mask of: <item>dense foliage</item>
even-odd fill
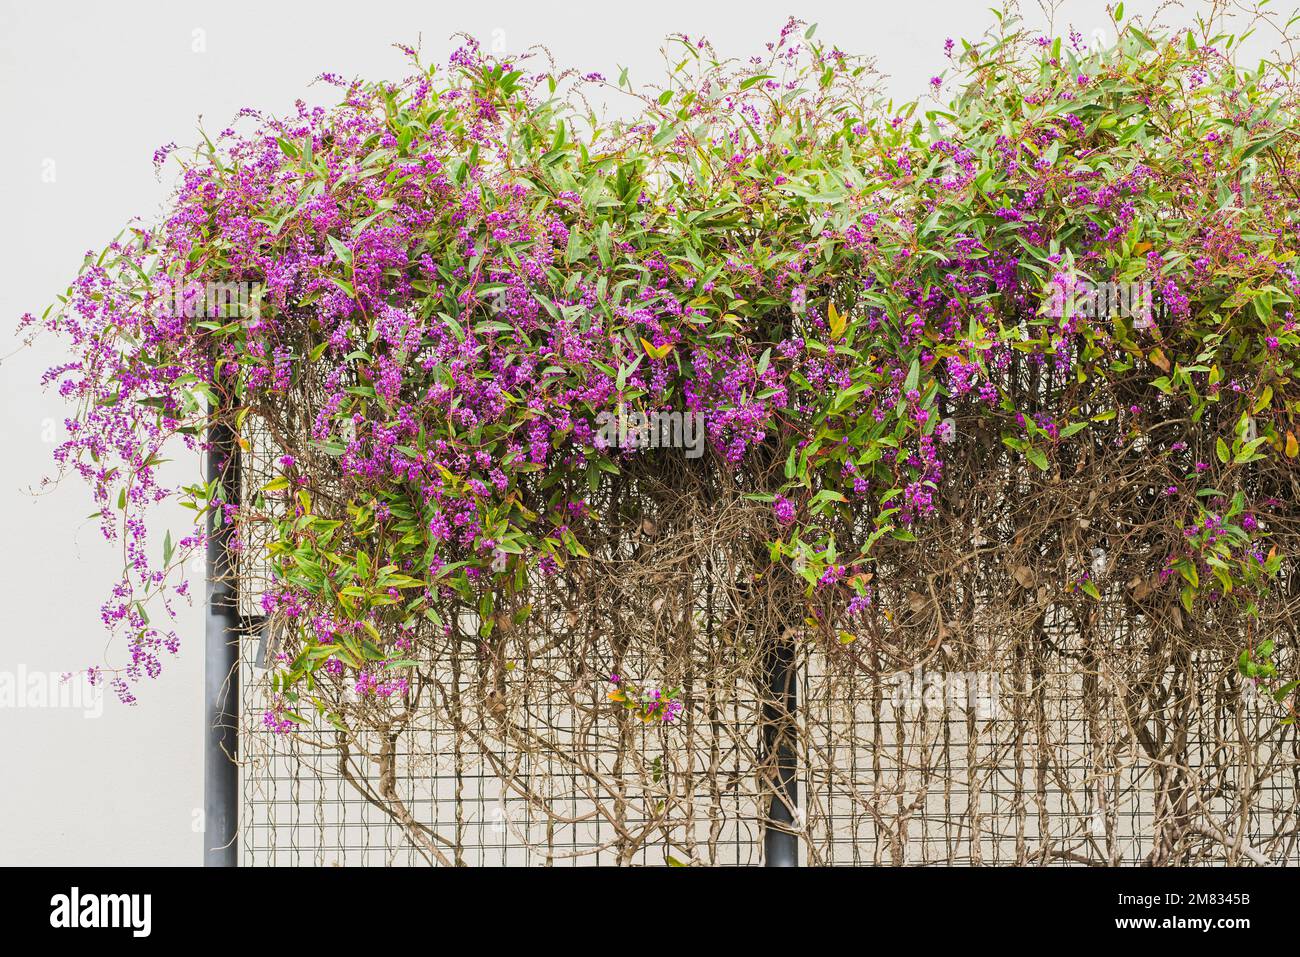
[[[107,536],[123,540],[128,567],[103,615],[134,653],[115,683],[124,698],[176,639],[148,621],[146,598],[169,600],[202,533],[148,543],[142,511],[174,493],[198,513],[221,508],[246,548],[268,526],[275,584],[262,603],[296,630],[280,681],[288,703],[268,723],[287,729],[302,684],[351,677],[359,694],[400,697],[426,637],[459,628],[455,608],[474,608],[479,641],[530,611],[511,598],[530,578],[585,561],[608,516],[590,505],[602,486],[667,469],[719,478],[771,511],[766,552],[775,574],[800,576],[808,638],[849,645],[872,608],[880,555],[932,548],[932,531],[986,464],[1014,462],[1035,483],[1086,477],[1103,457],[1126,455],[1143,465],[1131,491],[1143,527],[1091,527],[1053,542],[1078,572],[1049,586],[1071,600],[1096,601],[1107,587],[1166,597],[1193,617],[1249,620],[1290,558],[1269,540],[1292,527],[1298,405],[1296,107],[1287,65],[1234,63],[1232,39],[1203,28],[1161,36],[1121,22],[1115,45],[1089,51],[1079,37],[1043,38],[1007,20],[979,43],[947,43],[950,66],[923,103],[883,103],[865,66],[793,20],[760,57],[722,62],[707,42],[676,36],[664,87],[543,70],[529,57],[493,57],[469,41],[440,69],[421,65],[401,84],[321,78],[338,89],[339,105],[275,119],[250,111],[190,157],[164,149],[184,170],[169,216],[155,226],[134,228],[85,266],[61,304],[37,321],[67,338],[70,360],[48,376],[80,408],[56,457],[91,482]],[[173,440],[197,449],[214,414],[233,425],[249,455],[265,434],[279,475],[237,507],[217,485],[160,488],[157,469]],[[703,457],[608,443],[597,417],[622,411],[697,413],[708,440]],[[1140,315],[1044,307],[1056,289],[1084,282],[1149,283],[1153,309]],[[205,283],[251,283],[236,315],[204,315]],[[1271,645],[1244,649],[1242,671],[1291,692],[1274,674]],[[1140,535],[1142,559],[1117,571],[1107,560]],[[611,96],[628,119],[607,122],[588,103]],[[1018,530],[967,529],[1008,541]]]

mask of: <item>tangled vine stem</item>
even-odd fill
[[[83,406],[57,459],[91,481],[108,536],[122,540],[127,567],[104,613],[131,653],[111,678],[124,700],[176,642],[145,610],[186,591],[176,580],[203,533],[164,541],[162,566],[151,563],[141,510],[174,494],[157,483],[165,447],[225,424],[249,462],[242,496],[209,482],[180,489],[182,503],[230,524],[244,593],[258,592],[272,638],[263,737],[299,756],[315,750],[430,863],[465,863],[472,844],[468,783],[491,780],[522,814],[502,824],[547,860],[720,862],[753,826],[796,832],[806,859],[1058,862],[1276,862],[1296,858],[1295,614],[1298,225],[1295,58],[1280,54],[1247,70],[1233,61],[1244,37],[1274,22],[1216,4],[1195,27],[1171,32],[1112,13],[1117,40],[1106,48],[1028,31],[1010,10],[981,41],[945,44],[950,68],[931,82],[932,105],[881,103],[871,69],[792,19],[761,57],[726,62],[702,39],[671,38],[668,83],[655,89],[488,55],[470,40],[443,70],[421,65],[401,84],[321,79],[339,89],[341,104],[276,120],[245,110],[251,132],[227,131],[189,158],[168,219],[113,243],[39,322],[70,338],[72,358],[48,377]],[[627,97],[632,118],[608,122],[590,105],[596,95]],[[905,675],[943,678],[946,692],[899,688]],[[788,663],[798,689],[772,682],[772,662]]]

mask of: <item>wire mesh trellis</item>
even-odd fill
[[[456,862],[480,865],[619,863],[615,836],[569,762],[501,751],[485,755],[451,728],[431,725],[411,733],[407,747],[391,756],[400,770],[396,784],[403,805],[450,842]],[[258,733],[249,721],[249,747],[244,764],[241,838],[244,864],[384,865],[421,863],[420,856],[397,822],[364,795],[382,791],[378,763],[342,757],[329,748],[329,733],[274,737]],[[709,847],[709,857],[719,863],[756,863],[758,854],[752,795],[737,787],[713,791],[702,785],[697,794],[696,840]],[[575,725],[562,709],[541,702],[532,718],[562,741],[574,733]],[[664,864],[663,842],[648,843],[624,863]],[[739,782],[746,772],[738,754],[722,768],[731,779]],[[634,812],[625,817],[627,827],[653,827],[655,822]],[[673,827],[669,841],[674,846],[688,844],[680,827]],[[256,714],[256,690],[245,696],[246,710]],[[616,747],[604,748],[612,766]],[[545,813],[538,813],[537,800],[546,801]]]
[[[1062,659],[1035,683],[1026,672],[1002,676],[994,717],[979,719],[979,704],[953,710],[950,701],[931,709],[925,702],[895,710],[881,691],[827,682],[815,695],[805,720],[822,724],[802,764],[809,801],[807,845],[812,862],[830,864],[1139,864],[1151,861],[1163,818],[1190,817],[1201,822],[1226,820],[1243,823],[1241,863],[1296,863],[1297,757],[1295,741],[1268,740],[1276,717],[1251,714],[1239,698],[1233,709],[1244,738],[1257,748],[1255,765],[1224,763],[1222,746],[1197,737],[1182,745],[1183,768],[1192,779],[1185,789],[1174,786],[1165,766],[1119,746],[1114,702],[1084,690],[1091,677]],[[1209,719],[1226,677],[1219,663],[1206,660],[1192,665],[1199,685],[1188,693],[1198,719]],[[1222,862],[1235,839],[1209,830],[1185,863]],[[1198,807],[1178,809],[1179,793]]]
[[[1206,656],[1186,663],[1189,683],[1168,712],[1183,727],[1234,725],[1238,750],[1204,736],[1189,736],[1180,745],[1181,763],[1143,758],[1122,733],[1121,688],[1078,663],[1078,640],[1065,637],[1047,661],[1022,660],[1011,673],[971,677],[956,694],[908,676],[911,688],[836,670],[811,649],[798,656],[800,741],[798,830],[802,859],[811,864],[1140,864],[1153,859],[1163,820],[1188,819],[1200,837],[1186,863],[1220,863],[1234,856],[1238,863],[1300,864],[1297,824],[1300,751],[1272,714],[1232,688],[1233,663]],[[329,729],[276,737],[259,727],[268,694],[252,640],[244,642],[241,840],[243,864],[387,865],[421,863],[421,857],[400,824],[375,801],[389,772],[405,807],[445,838],[456,862],[482,865],[662,863],[669,857],[711,864],[759,864],[767,793],[755,776],[761,750],[756,730],[746,750],[734,746],[734,728],[757,728],[758,701],[742,687],[708,689],[663,741],[644,731],[639,746],[681,749],[691,799],[675,821],[657,823],[644,813],[629,812],[623,826],[658,832],[623,858],[598,800],[570,757],[482,752],[471,734],[436,722],[408,731],[385,772],[382,742],[371,742],[368,758],[339,754]],[[555,701],[537,700],[525,710],[530,728],[559,748],[574,747],[598,763],[592,774],[615,775],[619,751],[615,716],[592,729]],[[450,661],[442,663],[449,689],[471,684]]]
[[[806,864],[1300,864],[1300,743],[1275,706],[1237,673],[1237,634],[1213,635],[1212,621],[1175,639],[1172,625],[1133,600],[1134,588],[1102,582],[1101,600],[1079,605],[1021,578],[1038,574],[1014,563],[1020,534],[994,563],[968,571],[878,565],[873,639],[845,644],[794,642],[797,706],[788,723],[797,758],[798,806],[791,826]],[[737,559],[713,544],[726,539],[699,514],[636,545],[636,561],[658,576],[609,575],[599,604],[539,587],[531,622],[490,650],[471,640],[450,641],[422,659],[403,707],[379,714],[346,735],[319,719],[284,736],[267,732],[261,719],[274,700],[268,679],[287,638],[278,618],[242,644],[240,853],[243,864],[387,865],[435,862],[472,865],[761,864],[775,777],[763,727],[771,696],[734,613]],[[673,676],[688,707],[673,725],[641,725],[605,700],[602,668],[613,661],[623,674]],[[244,615],[254,616],[268,570],[251,559],[265,549],[245,531],[240,572]],[[246,493],[264,484],[273,452],[253,446],[247,453]],[[1076,520],[1071,488],[1062,488],[1047,524]],[[374,707],[345,689],[335,689],[340,709]],[[943,594],[928,601],[913,588],[922,580]],[[1041,579],[1067,578],[1069,556]],[[1279,636],[1289,649],[1291,620],[1282,614]],[[473,620],[448,629],[472,637]],[[1028,497],[1005,496],[1008,511]]]

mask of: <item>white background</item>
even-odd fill
[[[85,251],[99,250],[134,216],[154,220],[170,192],[170,179],[155,179],[152,151],[170,140],[187,147],[198,141],[197,125],[219,132],[244,105],[275,113],[290,111],[295,98],[331,104],[333,88],[308,85],[322,71],[396,80],[405,74],[405,60],[390,44],[422,44],[424,61],[444,63],[459,30],[514,53],[544,43],[560,64],[615,77],[627,65],[634,84],[661,76],[660,41],[669,32],[708,36],[724,56],[760,53],[791,13],[819,25],[818,38],[852,53],[873,55],[899,101],[923,94],[929,77],[945,69],[944,38],[977,37],[993,21],[985,3],[934,0],[830,2],[539,2],[224,2],[0,2],[0,337],[3,449],[0,453],[0,600],[0,672],[75,670],[121,657],[106,645],[97,610],[120,569],[120,554],[101,540],[88,492],[74,477],[48,495],[31,494],[51,468],[52,441],[69,409],[38,384],[43,369],[61,360],[52,338],[23,351],[11,331],[24,311],[39,313],[71,280]],[[0,864],[197,864],[203,843],[194,823],[202,801],[202,626],[197,606],[179,622],[184,642],[179,658],[166,660],[162,678],[139,685],[134,709],[108,699],[98,719],[72,709],[0,708]],[[1110,26],[1101,1],[1062,3],[1055,20],[1060,33],[1071,24],[1086,35]],[[1037,4],[1025,4],[1024,17],[1037,28],[1047,23]],[[173,478],[197,477],[196,461],[175,464]],[[1186,22],[1204,3],[1165,15],[1170,23]],[[1130,0],[1129,14],[1150,10],[1154,4]],[[185,512],[174,510],[171,527],[180,533]]]

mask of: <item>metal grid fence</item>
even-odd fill
[[[866,649],[851,668],[832,650],[802,644],[796,654],[798,805],[793,826],[803,864],[1300,864],[1300,740],[1265,697],[1252,697],[1222,648],[1184,648],[1155,674],[1148,668],[1150,628],[1120,599],[1101,601],[1087,636],[1066,607],[1044,606],[1038,637],[1027,635],[1023,617],[1006,617],[992,588],[982,587],[970,608],[967,640],[938,672],[899,676]],[[245,865],[416,865],[427,861],[383,795],[391,793],[454,862],[470,865],[761,864],[772,788],[764,769],[763,696],[736,671],[724,682],[689,663],[722,653],[709,616],[688,582],[681,600],[697,614],[685,637],[684,714],[672,727],[628,727],[593,685],[597,676],[565,657],[566,625],[559,608],[539,609],[548,649],[526,669],[545,677],[516,695],[510,708],[518,750],[484,733],[483,676],[471,658],[444,657],[420,667],[441,698],[388,742],[373,735],[348,744],[323,722],[290,735],[271,734],[261,724],[269,702],[266,638],[246,637],[240,645],[240,860]],[[265,568],[241,566],[241,613],[252,618]],[[593,660],[617,660],[607,634],[584,652]],[[254,448],[245,491],[266,475]],[[632,660],[633,673],[662,673],[663,661]],[[647,607],[646,596],[629,595],[624,607]],[[953,675],[975,676],[954,693]],[[1152,687],[1131,687],[1135,673]]]
[[[1251,744],[1250,756],[1225,764],[1221,745],[1190,737],[1182,747],[1187,781],[1176,782],[1159,762],[1142,759],[1115,734],[1114,703],[1086,707],[1081,670],[1061,667],[1032,684],[1023,674],[1000,675],[995,708],[926,693],[901,699],[888,684],[830,675],[812,653],[800,660],[800,718],[806,725],[799,770],[801,862],[811,864],[1141,864],[1150,857],[1161,819],[1180,814],[1218,823],[1219,834],[1207,834],[1194,863],[1222,863],[1226,844],[1235,843],[1273,864],[1300,864],[1297,830],[1300,758],[1295,736],[1238,695],[1229,716]],[[450,727],[413,728],[393,756],[403,804],[452,844],[457,861],[472,865],[607,864],[620,862],[599,802],[569,761],[482,752]],[[415,865],[422,861],[400,826],[352,782],[379,789],[379,767],[352,754],[343,771],[328,730],[276,737],[258,727],[266,693],[248,641],[244,663],[241,853],[244,865]],[[760,749],[756,731],[749,752],[736,750],[698,771],[687,816],[663,827],[623,863],[662,864],[670,857],[710,864],[759,864],[766,796],[753,771]],[[707,762],[711,746],[731,736],[709,737],[712,720],[755,726],[753,701],[737,687],[703,696],[664,741],[646,733],[642,747],[679,747]],[[1222,662],[1205,661],[1194,669],[1203,679],[1190,706],[1205,721],[1223,720],[1222,697],[1230,681]],[[538,701],[526,710],[534,731],[561,744],[579,724],[554,703]],[[611,735],[599,771],[608,775],[617,761]],[[654,826],[632,809],[624,824]]]

